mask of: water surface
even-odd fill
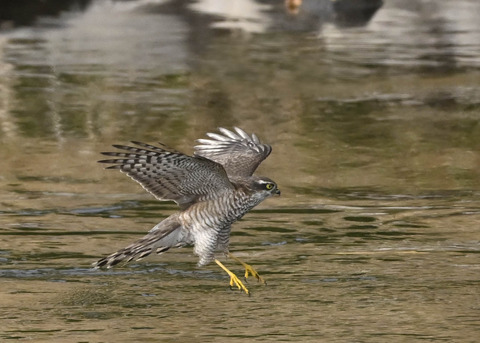
[[[287,10],[282,1],[246,2],[236,11],[217,2],[87,1],[50,16],[38,15],[29,25],[5,27],[0,33],[0,291],[1,340],[46,342],[225,342],[279,341],[296,342],[406,342],[419,341],[476,342],[480,333],[479,257],[480,191],[479,59],[480,49],[479,3],[472,0],[436,2],[418,0],[406,2],[392,0],[368,9],[348,11],[348,1],[304,1],[300,8]],[[255,266],[267,281],[266,287],[249,279],[250,298],[228,286],[228,278],[215,264],[198,269],[191,248],[183,248],[108,271],[92,271],[90,263],[140,237],[160,220],[177,211],[175,204],[158,202],[120,172],[103,170],[96,162],[110,145],[135,140],[164,143],[190,154],[197,138],[219,127],[240,126],[273,146],[273,153],[257,171],[277,181],[283,196],[269,199],[234,225],[230,249]],[[228,259],[225,263],[241,276],[242,268]]]

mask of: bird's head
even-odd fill
[[[252,181],[251,188],[257,193],[263,197],[263,199],[275,195],[280,195],[281,193],[276,183],[272,180],[266,177],[256,177],[252,179]]]

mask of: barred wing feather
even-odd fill
[[[113,146],[126,152],[102,152],[103,155],[114,157],[113,159],[103,160],[98,162],[113,164],[106,169],[118,169],[139,183],[159,200],[173,200],[183,208],[187,208],[194,202],[216,198],[221,193],[234,188],[229,180],[223,166],[206,158],[188,156],[178,152],[139,142],[131,141],[139,147],[120,145]]]

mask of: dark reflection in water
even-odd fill
[[[479,88],[480,45],[477,1],[438,2],[426,1],[300,1],[293,8],[282,2],[166,1],[99,1],[63,3],[55,12],[23,11],[28,20],[1,13],[15,24],[2,25],[0,41],[0,256],[2,339],[64,342],[137,341],[194,342],[255,341],[335,342],[434,341],[474,342],[478,340],[480,223]],[[177,210],[174,204],[157,202],[122,174],[107,173],[96,162],[111,144],[138,140],[165,143],[191,154],[194,140],[219,126],[239,126],[273,145],[274,151],[260,171],[279,182],[283,195],[265,203],[233,227],[231,251],[251,262],[268,281],[267,287],[250,280],[251,298],[228,288],[226,276],[214,265],[198,269],[190,247],[107,271],[90,270],[91,262],[141,236],[160,220]]]
[[[335,21],[340,25],[348,27],[358,26],[362,26],[368,23],[372,18],[376,12],[383,4],[383,0],[367,0],[363,1],[347,0],[333,1],[332,4],[335,14]]]
[[[91,2],[91,0],[46,0],[40,1],[18,0],[2,0],[2,10],[0,13],[0,29],[11,29],[20,26],[34,25],[38,21],[46,18],[60,15],[64,11],[74,10],[80,9],[85,10]]]

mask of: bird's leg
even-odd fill
[[[228,257],[229,257],[234,260],[241,264],[245,269],[245,278],[248,278],[250,274],[251,275],[253,276],[260,282],[266,285],[266,282],[258,273],[252,266],[244,262],[237,257],[230,253],[228,253]]]
[[[219,260],[215,259],[215,261],[230,277],[230,286],[233,287],[234,285],[237,286],[239,290],[243,290],[248,295],[250,295],[249,291],[240,280],[237,276],[222,264]]]

